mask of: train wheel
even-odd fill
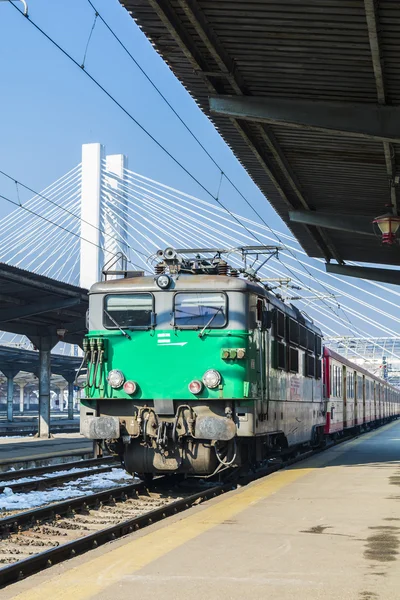
[[[153,480],[154,476],[152,473],[137,473],[136,475],[145,483],[146,487],[149,487],[151,484]]]

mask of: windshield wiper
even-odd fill
[[[116,320],[104,309],[104,312],[106,315],[114,324],[127,339],[131,340],[131,336],[123,330]]]
[[[205,330],[210,326],[217,314],[221,311],[222,311],[223,307],[222,306],[218,308],[207,323],[199,333],[198,336],[201,338],[203,335]]]

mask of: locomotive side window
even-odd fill
[[[298,349],[290,347],[289,350],[289,370],[292,372],[297,373],[299,369],[299,353]]]
[[[307,349],[307,329],[302,325],[300,325],[300,346],[305,349]]]
[[[315,335],[311,330],[307,330],[307,347],[310,352],[314,353],[315,349]]]
[[[276,338],[284,338],[285,336],[285,314],[281,311],[277,309],[274,309],[273,324],[273,336]]]
[[[290,343],[294,345],[298,345],[300,340],[300,336],[299,323],[290,317],[288,320],[289,324],[289,339]]]
[[[315,378],[317,379],[321,379],[322,375],[322,363],[321,358],[317,357],[316,360],[316,367]]]
[[[225,326],[227,321],[227,312],[226,307],[227,301],[225,293],[176,293],[174,300],[174,326],[180,328],[199,328],[207,326],[214,328],[220,328]]]
[[[315,357],[309,354],[305,354],[305,360],[306,376],[311,377],[315,377]]]
[[[104,313],[103,318],[104,326],[108,329],[118,329],[118,327],[131,328],[151,327],[153,318],[153,295],[149,293],[131,293],[129,294],[119,294],[107,295],[104,300]]]
[[[277,342],[277,350],[278,354],[277,359],[277,367],[282,370],[286,369],[286,347],[285,343]]]

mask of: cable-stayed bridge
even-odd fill
[[[396,288],[371,281],[348,280],[326,273],[322,260],[309,258],[292,235],[272,228],[267,221],[231,211],[221,201],[209,202],[166,185],[129,169],[127,158],[121,155],[108,155],[100,144],[83,145],[81,163],[39,193],[35,194],[0,221],[0,254],[2,261],[64,282],[88,288],[100,278],[103,264],[117,259],[119,253],[124,254],[132,267],[152,274],[156,250],[167,246],[184,247],[218,247],[232,249],[245,245],[275,245],[281,248],[278,254],[260,268],[262,258],[253,265],[274,290],[286,300],[296,302],[299,308],[306,311],[330,338],[341,336],[367,340],[375,337],[376,354],[399,360],[396,344],[391,349],[379,341],[382,336],[400,338],[400,327],[397,320],[398,292]],[[3,334],[0,341],[4,343],[25,345],[22,337]],[[233,266],[241,266],[241,258],[232,251],[228,259]]]

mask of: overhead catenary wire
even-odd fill
[[[67,209],[41,193],[36,191],[22,182],[18,180],[16,180],[11,176],[3,171],[0,170],[0,174],[13,181],[17,181],[23,187],[35,195],[35,197],[38,197],[51,203],[52,204],[57,206],[74,217],[78,219],[82,222],[88,225],[97,230],[104,235],[109,235],[105,231],[99,228],[90,222],[84,219],[80,216]],[[119,241],[122,242],[121,238]]]
[[[87,0],[93,10],[117,42],[123,49],[153,88],[163,100],[179,121],[217,168],[221,174],[217,196],[215,197],[209,192],[208,192],[229,214],[234,215],[219,201],[219,190],[221,186],[223,177],[227,180],[232,187],[239,195],[257,216],[274,235],[279,243],[283,243],[280,238],[276,233],[266,222],[253,205],[224,171],[222,168],[184,120],[175,109],[152,79],[125,45],[103,17],[91,0]]]
[[[123,49],[150,84],[163,100],[179,121],[201,148],[221,173],[218,191],[215,197],[207,190],[206,191],[234,218],[236,218],[233,213],[222,204],[219,199],[219,190],[224,176],[228,182],[258,217],[270,230],[276,238],[279,243],[284,243],[276,233],[266,222],[256,209],[224,171],[188,125],[182,118],[151,78],[142,67],[104,18],[98,10],[91,0],[87,0],[95,13],[95,20],[98,16],[107,29]],[[309,271],[308,273],[312,278],[313,276]]]
[[[279,237],[278,238],[275,231],[274,233],[273,230],[270,228],[269,228],[275,237],[277,237],[277,238],[280,243],[282,243]],[[314,279],[315,281],[315,278],[311,272],[309,271],[308,270],[308,275]],[[51,41],[57,45],[54,41],[55,40],[53,40],[46,35],[48,34],[45,34],[50,40]],[[211,193],[207,191],[207,193],[209,193],[211,197],[214,197],[212,198],[216,199]],[[283,265],[285,269],[288,269],[287,265]],[[297,262],[299,262],[297,258],[298,257],[294,257]],[[243,223],[238,222],[240,223],[239,224],[243,227]],[[65,53],[66,53],[61,47],[60,49]],[[35,23],[35,25],[38,29],[38,25],[37,27]],[[267,227],[269,226],[266,223]],[[42,33],[44,33],[43,30]],[[259,217],[261,216],[259,215],[258,215]],[[89,76],[91,77],[90,74]],[[263,220],[262,218],[261,220]],[[311,289],[310,287],[309,289]],[[40,28],[39,29],[40,31]],[[265,224],[265,221],[264,222]]]
[[[253,236],[251,236],[250,239],[253,240],[254,240]],[[218,231],[219,230],[215,229],[215,232],[218,233]],[[233,239],[232,237],[231,239]],[[313,291],[315,291],[314,289]],[[192,228],[192,225],[191,226]],[[311,291],[311,288],[310,289]]]
[[[190,171],[160,143],[138,120],[134,118],[132,114],[118,101],[84,68],[62,47],[38,25],[27,16],[26,17],[30,23],[56,47],[76,65],[81,67],[81,69],[120,109],[141,129],[177,164],[209,195],[217,202],[236,220],[235,215],[221,203],[219,199],[212,194]],[[245,196],[236,188],[235,188],[245,201],[269,229],[279,242],[283,244],[282,240],[254,208]],[[316,279],[310,270],[306,266],[299,262],[299,263],[311,278]],[[284,263],[283,267],[291,273],[290,268]],[[243,223],[239,222],[240,225],[246,229],[246,227]],[[18,8],[9,1],[11,5],[18,10]],[[296,261],[298,259],[293,255]],[[302,285],[307,285],[302,282]],[[330,308],[328,304],[325,305]],[[347,314],[346,317],[349,321]],[[221,174],[223,175],[222,169]]]
[[[204,244],[204,234],[208,239],[212,238],[211,239],[213,243],[220,241],[220,238],[217,237],[218,231],[215,232],[215,235],[210,236],[209,232],[205,234],[204,229],[200,232],[203,236],[202,239],[200,237],[200,244],[201,240]],[[192,236],[194,230],[196,231],[197,228],[193,228],[192,224],[189,224],[186,228],[182,228],[182,231],[190,231]],[[166,227],[167,216],[164,212],[163,216],[163,220],[164,230]],[[242,242],[236,238],[231,237],[231,241],[235,242],[236,245]],[[337,321],[338,317],[340,321],[340,316],[336,314],[335,318],[331,317],[336,323]],[[169,223],[169,227],[171,231],[171,226]],[[172,232],[175,233],[173,229],[172,227]],[[240,266],[240,261],[237,261]],[[177,239],[182,239],[181,237]],[[152,212],[154,213],[154,209]],[[189,242],[190,244],[190,237]]]
[[[167,212],[163,211],[161,211],[163,216],[164,224],[165,226],[165,220],[167,217]],[[190,223],[187,228],[191,231],[193,230],[193,225]],[[376,324],[380,326],[381,325],[376,322],[373,323]],[[354,326],[353,328],[352,327],[353,331],[355,330]],[[143,195],[141,199],[143,202]],[[370,308],[375,308],[373,307],[372,307]]]
[[[61,243],[65,243],[66,234],[63,234],[57,242],[50,245],[46,242],[52,242],[51,237],[53,234],[53,227],[52,223],[47,223],[45,228],[42,229],[39,244],[32,244],[32,247],[28,251],[25,244],[17,244],[21,247],[17,253],[8,256],[8,259],[11,263],[15,261],[18,255],[23,255],[24,267],[29,270],[35,262],[36,262],[46,253],[45,260],[52,260],[52,256],[57,256],[57,251],[59,248]],[[48,216],[50,216],[55,219],[63,215],[60,211]],[[34,232],[29,236],[33,239],[35,239],[35,234]],[[29,257],[33,257],[30,262],[26,262]],[[63,221],[65,226],[69,226],[68,222]],[[53,250],[49,254],[49,246]],[[29,241],[28,235],[25,241]],[[41,250],[37,251],[41,246]],[[40,264],[38,268],[40,271]]]
[[[32,210],[28,208],[23,205],[20,206],[19,204],[7,197],[0,193],[0,198],[14,205],[19,207],[21,210],[25,210],[39,217],[45,221],[51,223],[55,226],[80,239],[104,251],[103,247],[90,240],[85,239],[81,235],[71,231],[67,229],[63,226],[48,219],[42,215],[37,214]],[[139,267],[133,263],[134,266]]]
[[[5,233],[9,230],[11,235],[15,234],[15,229],[13,229],[17,222],[19,227],[24,221],[25,219],[29,219],[29,214],[24,214],[21,218],[21,211],[18,210],[19,207],[6,216],[0,220],[0,233],[2,234],[1,241],[3,242]],[[43,190],[42,194],[46,193],[49,197],[56,196],[59,192],[60,185],[63,189],[70,178],[76,177],[76,173],[70,175],[67,173],[66,175],[55,182]],[[35,195],[24,203],[28,208],[33,204],[37,210],[44,205],[44,200],[40,198],[40,199]]]
[[[85,67],[83,67],[59,44],[37,24],[31,19],[29,15],[25,15],[9,0],[9,4],[23,16],[50,42],[81,70],[112,102],[122,110],[125,114],[129,118],[168,156],[202,189],[228,212],[240,225],[246,229],[245,225],[237,220],[236,216],[217,198],[213,195],[211,191],[180,162],[177,158],[146,129],[143,124],[138,121],[113,95],[89,73]],[[244,195],[238,190],[239,194],[265,224],[268,228],[269,226]],[[279,237],[274,233],[278,241],[283,244]],[[222,170],[220,169],[221,173],[225,176]],[[312,278],[312,275],[309,271],[308,273]]]
[[[49,220],[41,230],[41,234],[39,240],[36,227],[41,221],[40,217],[35,218],[35,219],[26,230],[25,227],[20,227],[13,238],[11,243],[8,241],[2,244],[1,249],[4,255],[8,256],[8,260],[11,262],[15,261],[18,255],[23,255],[24,261],[37,251],[38,246],[43,246],[48,233],[52,231],[54,226],[52,219],[58,219],[62,217],[62,213],[59,209],[53,208],[46,213]],[[25,263],[25,268],[29,268],[29,263]],[[29,249],[29,244],[31,241],[36,243],[33,243]],[[65,220],[64,221],[64,225],[66,225]],[[47,251],[49,248],[47,245]]]
[[[327,283],[325,283],[325,287],[328,292],[330,290],[336,293],[339,292],[345,295],[349,298],[355,301],[359,300],[346,292],[344,292],[336,287],[334,287]],[[364,306],[377,311],[381,314],[390,318],[393,316],[380,310],[376,307],[374,307],[367,303],[364,303]],[[166,199],[166,196],[156,193],[153,188],[152,192],[153,196],[152,197],[152,202],[156,202],[154,196],[158,196],[156,197]],[[214,212],[207,210],[208,213],[213,214],[213,217],[201,217],[215,223],[215,207],[214,208]],[[331,274],[327,274],[323,271],[314,265],[309,265],[311,269],[315,270],[320,273],[327,275],[329,277],[331,277]],[[139,193],[143,194],[143,190],[148,190],[148,188],[144,186],[139,186],[135,185]],[[186,207],[185,210],[194,214],[198,217],[198,210],[194,210],[193,208]],[[254,222],[247,219],[248,222],[255,226],[258,226],[258,228],[262,228],[262,225]],[[349,282],[342,282],[356,289],[360,289],[359,286],[354,285]],[[176,206],[180,206],[182,202],[174,202],[169,199],[168,198],[168,202],[172,202],[172,204]],[[367,290],[365,290],[366,293],[374,297],[376,296]],[[223,224],[219,223],[219,227],[226,228],[227,226]],[[305,252],[301,250],[302,251],[298,251],[303,255],[307,256]],[[202,201],[204,205],[207,204],[210,208],[212,205],[208,203],[204,203],[204,201]],[[333,278],[337,280],[341,281],[340,278],[334,276]],[[388,301],[392,306],[397,306],[392,302]],[[150,194],[147,194],[147,197],[150,198]],[[190,206],[193,207],[193,205],[191,202]],[[285,254],[283,251],[282,255],[285,256]],[[296,269],[297,274],[300,272]],[[177,198],[176,194],[173,196]],[[170,209],[168,210],[174,210],[174,208]],[[228,227],[231,231],[233,229]],[[180,212],[183,214],[181,211],[177,211]],[[362,301],[359,302],[362,303]]]

